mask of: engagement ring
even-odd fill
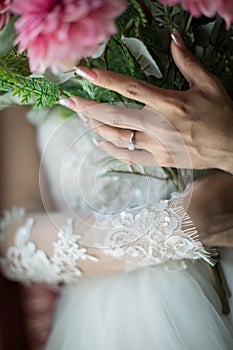
[[[133,151],[135,150],[135,143],[134,145],[135,137],[135,131],[132,131],[129,142],[128,147],[127,145],[128,150]]]

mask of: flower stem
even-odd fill
[[[189,29],[193,18],[194,17],[190,14],[187,21],[185,29],[185,32],[188,32]]]

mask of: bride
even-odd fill
[[[208,349],[231,350],[233,345],[231,317],[222,314],[221,302],[211,283],[207,265],[214,263],[198,239],[194,226],[183,208],[187,208],[193,217],[198,216],[198,205],[202,212],[229,187],[233,185],[233,179],[227,174],[216,174],[209,178],[208,185],[212,190],[205,200],[204,190],[208,193],[206,186],[194,185],[193,198],[189,206],[191,190],[181,195],[173,195],[170,200],[161,200],[173,190],[157,180],[135,176],[95,177],[105,162],[102,151],[92,147],[92,133],[76,116],[65,119],[60,118],[58,109],[37,127],[37,142],[34,128],[26,121],[23,110],[10,109],[10,115],[4,115],[0,118],[2,147],[7,152],[1,158],[2,177],[1,182],[1,193],[4,209],[15,208],[6,212],[1,224],[1,268],[8,278],[25,283],[46,282],[59,288],[60,296],[54,317],[53,326],[46,346],[47,350],[81,350],[158,349],[165,350]],[[222,184],[221,191],[212,185],[218,178]],[[233,280],[228,271],[227,280]],[[37,154],[37,144],[42,155]],[[201,194],[204,200],[198,202]]]

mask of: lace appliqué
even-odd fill
[[[0,219],[0,242],[4,240],[5,239],[5,235],[9,226],[10,226],[17,222],[24,217],[25,213],[25,209],[23,208],[18,208],[14,207],[11,211],[6,211],[5,210],[3,219]]]
[[[97,258],[88,254],[86,248],[80,247],[78,241],[81,237],[73,232],[73,220],[68,218],[66,226],[61,229],[58,233],[58,239],[53,243],[54,247],[54,254],[50,259],[44,251],[37,248],[34,242],[30,241],[31,230],[34,224],[34,218],[28,218],[24,226],[20,227],[16,232],[15,245],[8,248],[6,257],[0,259],[1,268],[4,274],[10,279],[15,281],[19,281],[23,283],[36,282],[38,283],[43,282],[51,284],[56,284],[62,282],[67,282],[71,283],[76,282],[78,277],[79,279],[83,272],[78,267],[78,260],[82,259],[83,260],[88,259],[94,261],[98,261]],[[8,212],[6,217],[9,225],[11,214]],[[6,226],[3,219],[3,225]]]
[[[105,238],[105,252],[116,257],[124,255],[128,256],[136,266],[141,266],[156,265],[170,261],[188,259],[194,260],[203,259],[214,266],[214,261],[198,239],[197,231],[194,226],[190,218],[185,211],[181,204],[182,199],[170,200],[161,201],[158,208],[142,209],[136,209],[123,212],[119,215],[115,215],[111,220],[112,221],[113,229],[109,231]]]

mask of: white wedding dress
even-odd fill
[[[9,278],[23,283],[44,281],[56,286],[60,286],[61,293],[56,310],[52,329],[46,346],[46,350],[201,350],[233,350],[232,323],[231,316],[222,315],[220,300],[212,285],[207,264],[204,260],[209,260],[209,256],[194,236],[195,232],[189,219],[180,205],[183,198],[174,196],[170,201],[161,201],[172,189],[165,186],[165,182],[135,175],[96,177],[108,160],[100,162],[104,155],[94,147],[91,141],[91,134],[78,118],[62,119],[53,114],[38,127],[38,142],[42,155],[43,171],[47,176],[52,202],[47,190],[42,191],[42,195],[49,219],[55,229],[53,248],[52,252],[37,246],[31,236],[34,225],[46,242],[47,236],[47,224],[39,214],[27,213],[22,209],[16,209],[7,213],[2,221],[2,241],[13,227],[17,226],[14,246],[8,248],[6,256],[1,258],[2,269]],[[226,249],[223,253],[223,266],[230,284],[233,280],[231,251]],[[102,259],[106,259],[106,265],[116,261],[116,265],[102,273],[98,269]],[[97,271],[96,275],[87,273],[89,266],[96,266]],[[57,217],[50,209],[55,209],[60,213]],[[96,250],[101,252],[99,257],[92,253]]]

